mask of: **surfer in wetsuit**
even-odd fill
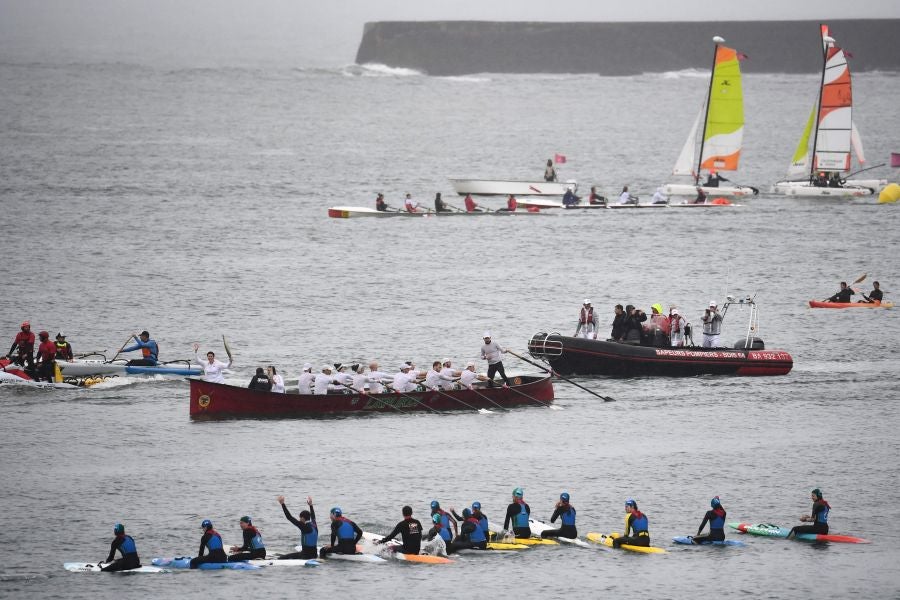
[[[854,290],[848,286],[846,282],[842,281],[840,284],[840,290],[826,300],[827,302],[842,303],[850,303],[850,297],[855,294]]]
[[[140,335],[136,334],[131,334],[135,341],[133,345],[122,349],[120,352],[129,352],[140,349],[144,358],[131,360],[127,364],[130,366],[156,366],[158,362],[159,347],[156,341],[151,339],[148,331],[144,330]]]
[[[478,518],[474,516],[472,512],[469,508],[465,508],[462,512],[463,521],[458,535],[447,548],[448,554],[463,549],[475,548],[483,550],[487,548],[487,537],[481,526]]]
[[[266,549],[260,532],[252,523],[250,516],[242,516],[239,522],[243,537],[243,544],[240,546],[233,546],[231,550],[233,554],[228,558],[228,562],[238,562],[247,561],[253,559],[266,559]]]
[[[529,524],[530,508],[528,504],[524,502],[523,498],[524,492],[522,488],[516,487],[512,494],[512,501],[508,506],[504,522],[503,529],[507,531],[512,523],[512,530],[516,538],[531,538],[531,532]]]
[[[697,535],[692,538],[693,544],[703,544],[715,541],[725,541],[725,533],[724,529],[726,516],[726,511],[721,505],[719,496],[715,496],[711,501],[711,510],[707,511],[698,529]],[[705,535],[700,535],[708,522],[709,526],[709,534]]]
[[[388,546],[389,549],[403,553],[416,555],[420,554],[423,529],[421,522],[412,517],[413,512],[411,506],[404,506],[402,509],[403,518],[387,536],[375,541],[376,544],[384,544],[389,541],[400,535],[402,540],[402,544],[398,546]]]
[[[568,492],[564,492],[560,494],[560,498],[551,517],[550,522],[554,523],[558,517],[562,520],[560,529],[546,530],[541,533],[542,538],[560,537],[573,539],[577,537],[577,531],[575,526],[576,512],[575,508],[570,503],[570,496]]]
[[[295,519],[290,513],[285,504],[285,496],[278,496],[277,499],[283,510],[285,517],[301,531],[300,543],[302,551],[280,555],[278,559],[315,559],[318,555],[317,543],[318,535],[318,530],[314,512],[313,501],[311,497],[307,497],[307,504],[310,510],[304,510],[299,513],[299,519]]]
[[[881,302],[883,298],[883,293],[880,289],[880,283],[877,281],[873,281],[873,289],[868,295],[862,294],[863,298],[866,303],[870,303]]]
[[[123,571],[141,568],[140,560],[136,549],[136,545],[132,537],[125,534],[125,530],[124,525],[120,523],[115,523],[114,530],[115,537],[111,544],[110,551],[105,563],[110,563],[105,566],[101,567],[101,571],[110,572]],[[121,558],[114,560],[115,554],[117,550],[122,554]]]
[[[634,499],[630,498],[626,500],[625,509],[628,514],[624,536],[613,539],[613,547],[618,548],[624,544],[628,545],[650,547],[650,541],[647,516],[640,512]]]
[[[817,488],[811,491],[811,498],[813,502],[812,510],[810,515],[804,515],[800,517],[800,521],[813,523],[812,525],[796,526],[792,528],[787,537],[790,538],[799,533],[828,534],[829,530],[828,521],[828,516],[831,508],[829,504],[823,497],[821,490]]]
[[[452,518],[450,514],[443,510],[437,500],[433,500],[430,504],[431,513],[432,517],[439,514],[441,521],[440,523],[442,527],[441,534],[442,538],[449,547],[451,540],[459,534],[456,520]]]
[[[481,510],[481,503],[478,501],[474,501],[471,506],[471,515],[476,518],[486,537],[490,537],[489,521],[486,515]],[[464,521],[465,517],[458,515],[453,507],[451,507],[451,515],[458,521]]]
[[[352,521],[344,517],[341,508],[335,507],[330,510],[331,530],[330,545],[320,548],[320,557],[324,558],[329,554],[333,553],[342,554],[356,554],[356,545],[362,537],[363,533],[361,529]]]
[[[194,569],[198,568],[200,564],[213,563],[224,563],[228,562],[228,558],[225,552],[222,540],[220,534],[214,530],[212,522],[208,518],[202,522],[201,527],[204,532],[201,538],[199,551],[197,556],[191,559],[189,568]],[[204,548],[208,551],[204,556]]]

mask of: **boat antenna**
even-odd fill
[[[712,40],[715,44],[715,46],[706,102],[703,124],[703,129],[701,135],[701,142],[699,151],[698,166],[695,175],[695,185],[698,185],[701,175],[700,171],[703,160],[703,152],[707,122],[709,114],[709,109],[717,56],[719,44],[725,42],[724,38],[715,35]]]
[[[827,63],[827,50],[830,44],[833,44],[835,40],[829,34],[829,30],[827,24],[820,24],[820,32],[822,44],[822,66],[820,84],[818,93],[818,97],[815,126],[812,149],[810,159],[810,166],[809,181],[814,182],[814,174],[817,169],[816,151],[817,141],[822,105],[825,74]]]

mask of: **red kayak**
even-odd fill
[[[843,303],[822,301],[810,300],[808,305],[812,308],[830,308],[834,309],[853,308],[891,308],[894,306],[892,302],[878,302],[868,303],[864,302],[848,303]]]

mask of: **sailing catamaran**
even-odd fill
[[[693,183],[671,183],[663,186],[665,193],[671,195],[696,196],[698,186],[708,195],[725,196],[746,196],[758,194],[758,189],[749,186],[731,185],[721,185],[718,178],[719,171],[737,171],[742,142],[744,123],[742,89],[738,51],[723,45],[724,39],[718,36],[712,38],[715,43],[714,61],[707,95],[673,169],[673,175],[692,177]],[[706,170],[710,176],[704,183],[700,182],[702,170]],[[697,133],[702,119],[703,127],[698,150]]]
[[[851,148],[859,164],[865,163],[861,138],[852,119],[852,88],[850,72],[845,53],[830,35],[828,26],[823,23],[820,27],[823,52],[823,62],[820,86],[816,102],[812,109],[788,170],[788,177],[805,176],[802,180],[783,180],[774,184],[773,192],[790,196],[834,197],[865,196],[873,194],[875,190],[886,184],[886,180],[871,179],[841,179],[841,173],[849,171],[851,166]]]

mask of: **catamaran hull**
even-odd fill
[[[791,197],[807,197],[840,198],[870,196],[874,194],[874,189],[870,187],[858,186],[846,186],[838,188],[832,187],[822,187],[814,186],[807,182],[800,182],[782,181],[773,185],[771,192]]]
[[[455,191],[460,195],[499,196],[506,196],[511,194],[515,196],[563,196],[569,187],[576,192],[578,183],[574,181],[560,182],[532,181],[497,180],[457,179],[451,179],[449,179]]]
[[[708,187],[701,186],[701,189],[710,197],[720,196],[727,197],[743,197],[757,195],[758,189],[748,186],[730,186]],[[666,184],[663,188],[665,194],[679,196],[697,196],[697,186],[686,184]]]

